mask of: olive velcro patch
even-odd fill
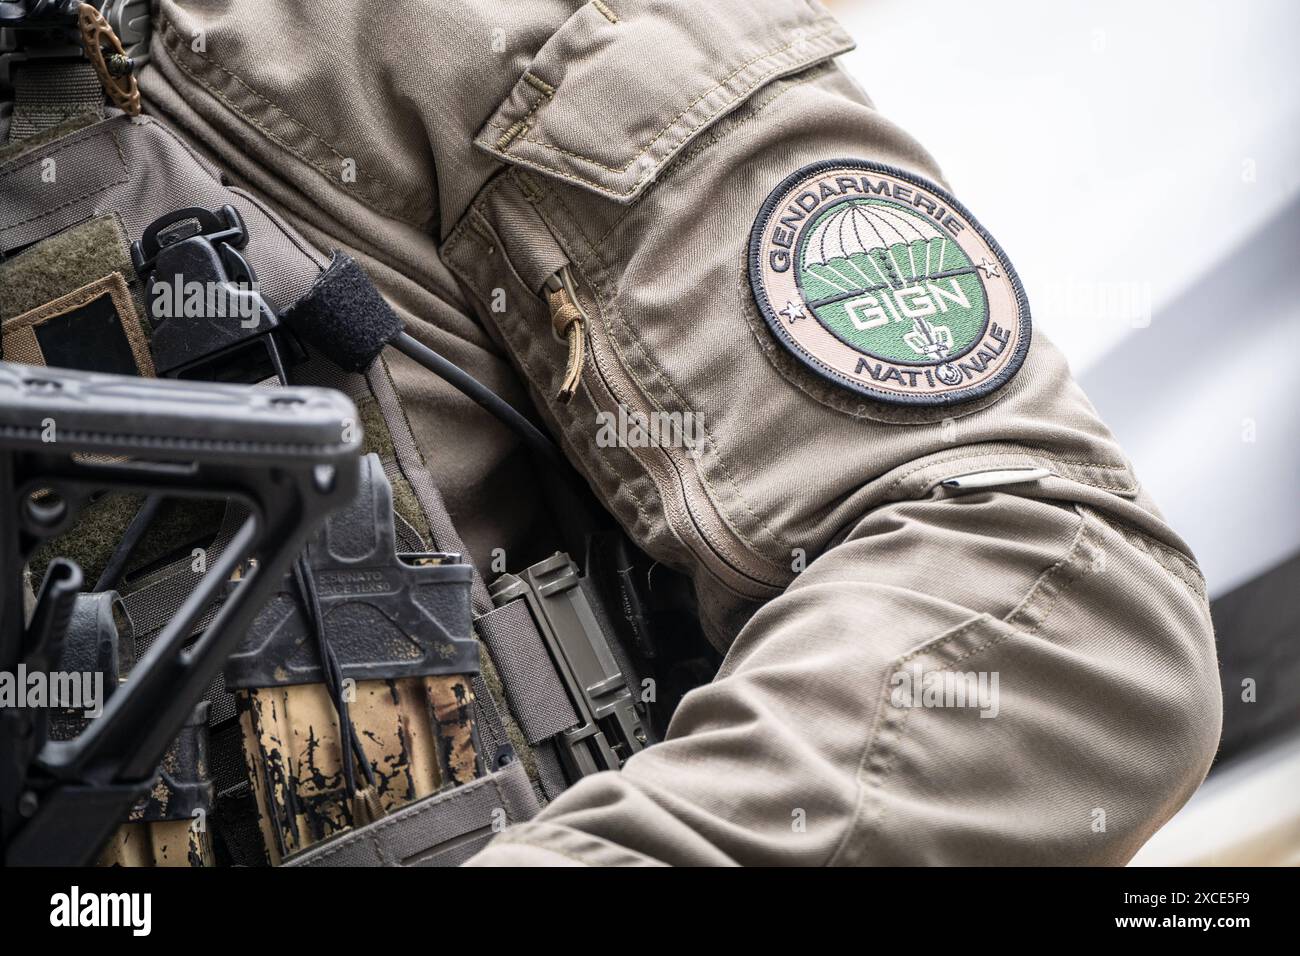
[[[148,345],[123,274],[115,271],[2,323],[3,354],[6,359],[32,365],[53,366],[154,378],[155,371]]]
[[[940,406],[983,397],[1008,381],[1021,366],[1031,339],[1030,315],[1023,289],[1006,255],[962,205],[937,186],[903,171],[863,160],[841,159],[806,165],[774,188],[758,214],[750,238],[749,275],[755,299],[776,338],[818,375],[877,400],[893,404]]]

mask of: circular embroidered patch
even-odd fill
[[[899,170],[867,161],[844,159],[812,163],[787,178],[769,194],[753,226],[748,271],[755,298],[770,328],[784,346],[817,374],[879,401],[911,405],[949,405],[985,395],[1008,381],[1022,363],[1031,339],[1030,315],[1022,286],[1000,247],[959,203],[938,187]]]

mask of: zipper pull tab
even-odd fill
[[[579,305],[567,265],[546,281],[547,298],[553,327],[556,334],[567,340],[568,356],[564,376],[556,399],[566,405],[572,398],[578,386],[585,358],[586,316]]]

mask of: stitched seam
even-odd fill
[[[1066,554],[1047,571],[1037,579],[1026,596],[1003,620],[1007,624],[1020,629],[1018,622],[1028,618],[1042,591],[1053,583],[1053,576],[1066,571],[1074,560],[1077,552],[1081,553],[1086,545],[1097,545],[1091,522],[1095,520],[1088,510],[1076,506],[1075,511],[1079,516],[1080,526]],[[1079,576],[1079,570],[1076,566],[1071,573],[1063,575],[1035,624],[1022,630],[1025,634],[1034,635],[1043,627],[1065,593]]]
[[[728,125],[724,119],[709,137],[694,144],[690,150],[684,151],[673,158],[669,167],[659,181],[666,182],[691,160],[728,136],[741,126],[753,120],[769,105],[796,87],[812,83],[826,76],[832,67],[830,60],[809,67],[804,71],[774,81],[772,91],[765,97],[748,102],[749,110],[742,115],[737,110],[731,114],[734,121]]]
[[[621,449],[631,464],[639,479],[646,483],[653,496],[653,503],[657,511],[664,513],[661,493],[648,469],[630,449]],[[597,455],[591,459],[609,483],[611,499],[617,498],[620,490],[624,489],[628,482],[603,456]],[[635,514],[643,527],[648,530],[654,526],[642,497],[635,494],[628,488],[627,498],[631,500]],[[593,408],[599,408],[595,393],[585,375],[581,380],[581,386]],[[669,526],[669,530],[681,551],[687,555],[692,551],[680,538],[676,530]],[[566,431],[565,437],[577,455],[578,449]],[[572,427],[578,427],[578,421],[575,415],[572,422]]]
[[[2,327],[6,333],[22,329],[33,329],[107,294],[118,314],[120,328],[126,338],[138,371],[144,377],[155,377],[156,373],[147,341],[134,306],[126,280],[120,272],[115,270],[110,273],[15,317],[5,320]]]
[[[1144,546],[1158,553],[1151,556],[1163,567],[1174,574],[1199,598],[1204,598],[1204,584],[1199,578],[1190,576],[1186,565],[1180,555],[1172,549],[1167,548],[1152,540],[1139,532],[1134,532],[1134,536]],[[1168,565],[1157,556],[1163,554],[1169,561]]]
[[[214,68],[228,76],[256,99],[275,110],[278,114],[303,131],[341,161],[345,158],[333,145],[314,130],[287,112],[279,105],[251,86],[241,77],[210,57],[191,49],[194,56],[210,67]],[[188,48],[171,20],[166,20],[163,25],[164,31],[178,44],[178,49],[169,51],[174,54],[181,52],[180,47]],[[206,89],[228,102],[227,98],[198,77],[174,55],[170,58],[180,66]],[[395,192],[396,190],[383,177],[366,176]],[[235,110],[259,128],[267,132],[260,124],[239,110]]]
[[[514,124],[505,131],[498,139],[496,143],[496,148],[501,151],[505,151],[518,135],[526,130],[526,125],[521,121]]]
[[[603,474],[613,490],[610,497],[615,498],[619,490],[623,489],[626,481],[601,455],[595,455],[592,459]],[[631,500],[635,513],[642,525],[648,529],[653,526],[642,499],[628,490],[627,498]],[[645,468],[628,449],[622,449],[632,462],[644,481],[648,482],[656,497],[660,497],[653,479]],[[585,378],[580,382],[593,408],[597,407],[596,398]],[[566,433],[567,438],[577,457],[577,448]],[[576,415],[573,420],[573,427],[577,426]]]
[[[540,93],[524,116],[509,127],[497,141],[497,149],[504,152],[515,139],[528,131],[531,125],[532,118],[542,104],[549,101],[555,94],[555,87],[537,77],[530,72],[526,71],[521,78]]]
[[[810,43],[838,30],[838,25],[833,25],[808,37],[798,38],[763,52],[740,66],[699,96],[674,117],[647,143],[620,168],[605,164],[584,154],[538,140],[524,138],[523,141],[579,159],[610,172],[624,173],[685,115],[706,98],[729,82],[740,73],[764,59],[775,56],[801,43]],[[728,103],[746,95],[762,82],[769,75],[771,71],[756,78],[738,92]],[[688,134],[708,122],[718,114],[716,112],[687,130]],[[499,123],[488,123],[493,129],[504,129]]]
[[[674,159],[672,166],[659,181],[665,183],[689,161],[728,136],[741,126],[755,119],[768,106],[797,85],[811,81],[812,77],[794,81],[778,90],[772,95],[753,105],[752,111],[724,130],[720,130],[704,141]],[[595,247],[603,244],[629,216],[641,208],[635,203],[628,206],[595,242],[592,248],[584,258],[576,263],[575,267],[581,270],[593,253]]]
[[[912,708],[892,708],[889,703],[888,686],[890,675],[900,667],[919,656],[932,653],[956,640],[987,620],[987,615],[980,615],[962,625],[944,637],[924,643],[892,661],[881,687],[877,716],[858,763],[855,778],[859,791],[853,816],[846,827],[843,835],[827,860],[827,865],[834,865],[843,853],[863,815],[870,790],[864,778],[873,752],[880,744],[881,730],[889,723],[896,732],[896,738],[901,740],[902,732]],[[1089,538],[1087,517],[1078,507],[1079,526],[1065,554],[1039,575],[1022,599],[1002,621],[1015,628],[1014,619],[1026,614],[1033,601],[1052,578],[1072,561]],[[1019,634],[1033,635],[1044,625],[1062,595],[1078,576],[1068,576],[1056,589],[1046,610],[1032,627],[996,635],[981,645],[946,663],[945,669],[953,668],[971,657],[984,652]],[[899,748],[895,745],[880,770],[872,788],[877,792],[881,791],[898,758]],[[886,814],[883,800],[871,826],[878,826]]]
[[[62,151],[84,143],[89,140],[103,134],[105,130],[101,124],[97,124],[81,132],[82,136],[73,135],[60,145],[47,152],[41,152],[39,148],[31,154],[25,154],[26,158],[22,161],[5,168],[0,167],[0,179],[5,179]],[[117,150],[125,167],[125,160],[119,144]]]
[[[504,243],[500,238],[492,233],[489,219],[479,211],[471,223],[472,230],[485,247],[489,250],[489,254],[496,250],[500,250],[502,260],[504,264],[501,268],[524,290],[526,295],[537,299],[536,293],[531,289],[530,284],[523,279],[508,253]]]
[[[789,64],[778,64],[755,79],[733,96],[724,104],[694,125],[685,130],[681,138],[660,155],[659,159],[625,189],[617,190],[580,175],[565,172],[536,161],[529,163],[532,167],[582,184],[611,196],[628,196],[634,194],[662,165],[675,149],[689,140],[692,134],[715,120],[725,108],[746,97],[755,89]],[[511,137],[512,142],[525,142],[562,153],[613,173],[622,174],[653,146],[683,114],[725,84],[725,80],[704,94],[679,115],[623,167],[611,167],[584,155],[526,137]],[[773,56],[800,42],[810,42],[832,33],[835,27],[807,38],[794,41],[762,56]],[[488,123],[493,129],[503,129],[498,123]],[[522,162],[517,156],[512,156],[513,161]]]
[[[659,169],[677,147],[689,140],[692,134],[715,120],[721,112],[721,108],[683,132],[683,136],[664,152],[657,162],[650,167],[624,190],[616,190],[600,185],[587,178],[569,173],[566,177],[615,195],[624,196],[631,195]],[[647,152],[648,148],[643,150],[626,166],[621,169],[607,166],[589,158],[562,148],[525,137],[518,140],[570,155],[612,172],[622,174],[638,158]],[[744,98],[774,73],[779,71],[779,67],[764,74],[730,100],[727,105]],[[537,168],[549,170],[554,168],[538,164]]]
[[[472,224],[474,219],[474,213],[479,211],[486,203],[489,197],[500,188],[504,177],[498,176],[487,183],[480,191],[474,203],[448,235],[442,247],[442,257],[445,261],[455,255],[457,247],[464,238],[466,232],[472,228],[477,232],[478,228],[477,224]],[[484,218],[480,211],[479,218]]]
[[[8,232],[18,227],[50,216],[63,209],[76,204],[96,194],[129,182],[130,174],[121,145],[114,133],[110,130],[108,134],[118,155],[124,175],[120,179],[91,188],[86,192],[55,206],[16,222],[10,223],[0,228],[0,232]],[[65,144],[45,155],[37,155],[30,161],[0,174],[0,180],[39,161],[52,156],[59,151],[84,142],[92,137],[88,136],[73,143]]]
[[[960,626],[937,643],[929,642],[893,661],[880,690],[876,717],[863,748],[854,776],[858,791],[853,813],[841,838],[827,859],[825,866],[834,866],[845,850],[857,824],[862,819],[869,792],[864,779],[872,752],[879,746],[882,733],[888,724],[894,731],[901,731],[911,708],[893,708],[889,707],[888,683],[890,676],[899,666],[926,651],[933,650],[963,636],[982,621],[983,617],[977,617]],[[881,766],[876,786],[883,784],[897,757],[896,747],[885,764]],[[883,815],[883,808],[873,822],[877,824]]]
[[[484,188],[479,199],[452,232],[444,245],[444,260],[472,289],[477,287],[466,269],[453,261],[454,250],[463,240],[466,232],[471,229],[489,244],[496,244],[491,236],[489,219],[481,212],[493,190],[501,187],[504,176],[495,180]],[[628,480],[621,476],[599,455],[591,459],[602,474],[607,475],[612,483],[608,498],[615,503]],[[630,451],[624,449],[638,477],[647,481],[657,497],[660,493],[645,465]],[[561,435],[578,459],[586,461],[579,453],[581,446],[573,442],[569,432],[579,424],[575,414],[567,428],[561,423]],[[640,499],[629,492],[627,496],[632,502],[636,516],[647,529],[653,527]],[[670,525],[666,528],[681,553],[688,556],[692,555],[692,549],[683,542],[677,530]],[[557,229],[551,219],[547,218],[540,207],[534,204],[543,219],[559,239],[572,237],[567,233]],[[591,241],[573,216],[572,210],[565,206],[564,210],[574,222],[574,227],[592,252]],[[597,404],[591,386],[584,375],[581,386],[594,408]],[[593,288],[603,287],[604,283],[594,279],[583,270],[579,270]],[[728,583],[718,581],[729,593],[752,600],[736,591]],[[543,190],[540,198],[553,195],[552,191],[539,182],[536,187]],[[540,377],[524,366],[530,381],[539,381]],[[562,245],[563,251],[573,260],[571,250]],[[738,538],[747,543],[745,536],[737,532]],[[598,299],[595,304],[601,309],[603,303]],[[503,336],[511,337],[503,329]]]
[[[631,194],[632,189],[625,193],[617,191],[585,178],[516,154],[510,154],[509,159],[513,164],[526,167],[551,177],[583,185],[597,192],[617,199]]]
[[[68,115],[55,125],[39,131],[26,139],[0,144],[0,166],[10,163],[14,163],[39,151],[55,143],[73,138],[78,134],[105,123],[106,118],[102,110],[88,108],[76,113]]]
[[[522,78],[541,93],[544,97],[548,98],[554,95],[556,91],[555,87],[528,71],[525,71]]]
[[[1163,544],[1144,532],[1128,524],[1115,521],[1099,515],[1098,520],[1116,532],[1125,542],[1147,554],[1163,569],[1181,580],[1197,599],[1204,600],[1206,595],[1204,581],[1194,563],[1175,549]]]
[[[364,841],[371,844],[381,858],[386,858],[387,854],[377,840],[377,835],[389,828],[417,819],[427,813],[440,810],[455,802],[473,794],[482,787],[476,787],[468,784],[445,792],[445,797],[440,794],[441,799],[403,813],[399,810],[400,816],[390,816],[374,823],[373,828],[366,831]],[[496,777],[494,775],[487,778],[496,791],[499,803],[509,816],[509,810]],[[347,849],[346,844],[334,847],[322,849],[316,858],[325,859]]]
[[[505,813],[508,820],[511,816],[510,807],[506,800],[498,779],[496,775],[489,776],[497,796],[498,802]]]
[[[272,213],[259,198],[250,193],[245,187],[227,186],[230,192],[244,199],[254,206],[265,215],[284,237],[318,268],[322,270],[328,267],[330,257],[313,248],[306,245],[298,238],[296,228],[291,231],[287,228],[290,224],[286,222],[282,222],[278,214]]]
[[[1111,471],[1127,471],[1126,467],[1121,465],[1111,465],[1051,457],[1027,450],[1023,452],[1009,451],[1004,452],[994,451],[981,451],[965,453],[951,457],[931,460],[912,469],[892,481],[883,491],[886,496],[890,495],[909,478],[929,468],[964,460],[994,456],[1003,454],[1010,455],[1022,454],[1031,458],[1039,458],[1053,463],[1079,465]],[[1129,484],[1115,486],[1131,490],[1136,486]]]
[[[1080,526],[1065,555],[1039,577],[1022,600],[1003,621],[1011,625],[1013,620],[1026,614],[1039,592],[1052,575],[1063,569],[1081,547],[1087,537],[1086,519],[1083,514],[1075,509],[1080,516]],[[1017,632],[1009,632],[997,636],[945,664],[946,669],[955,668],[973,656],[983,653],[1005,642]],[[1078,575],[1072,575],[1062,582],[1051,596],[1049,605],[1036,624],[1023,631],[1027,635],[1033,635],[1042,627],[1064,592]],[[877,790],[882,789],[898,758],[899,748],[895,745],[876,782]],[[924,646],[905,655],[894,665],[895,669],[921,654],[951,642],[957,635],[953,635],[933,647]],[[912,708],[903,708],[896,729],[896,738],[901,739]],[[877,827],[884,819],[886,807],[883,801],[874,822]],[[978,617],[958,633],[964,633],[984,619]]]
[[[336,171],[309,157],[297,147],[291,145],[241,108],[225,93],[217,89],[197,74],[193,67],[184,62],[180,49],[187,46],[170,21],[163,21],[164,36],[174,40],[177,48],[168,50],[170,61],[202,88],[223,103],[242,119],[260,131],[269,139],[303,161],[333,183],[336,179]],[[404,222],[415,223],[422,221],[420,216],[408,217],[385,205],[386,201],[364,194],[374,191],[372,183],[391,195],[398,208],[405,206],[404,199],[399,190],[382,177],[367,173],[357,182],[365,188],[358,191],[357,198],[375,210]],[[331,144],[314,131],[287,113],[280,107],[244,82],[241,78],[220,64],[200,54],[194,53],[200,60],[230,77],[247,92],[304,132],[327,150],[341,163],[347,158]]]

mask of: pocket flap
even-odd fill
[[[557,177],[625,204],[635,200],[670,159],[703,130],[742,104],[750,94],[772,80],[790,75],[853,48],[852,39],[819,4],[794,0],[711,0],[701,3],[595,0],[584,5],[549,38],[507,98],[480,130],[475,145],[500,159]]]

